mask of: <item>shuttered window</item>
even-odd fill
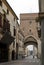
[[[4,31],[6,31],[10,32],[10,26],[9,21],[4,19],[3,28]]]

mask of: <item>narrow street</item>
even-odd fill
[[[1,63],[0,64],[1,65],[40,65],[40,60],[36,58],[32,59],[32,57],[28,58],[30,57],[26,57],[25,59],[21,60],[17,60],[9,62]]]

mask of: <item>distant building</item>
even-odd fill
[[[25,13],[25,14],[20,14],[20,21],[21,23],[20,23],[20,27],[23,32],[23,33],[25,37],[24,39],[25,41],[24,41],[24,44],[26,48],[27,45],[34,45],[34,48],[36,51],[34,51],[35,53],[34,55],[37,55],[40,58],[41,55],[41,26],[40,23],[35,19],[40,16],[38,16],[38,13]],[[37,54],[36,54],[37,53]]]
[[[19,42],[18,49],[18,58],[21,59],[23,58],[24,54],[24,37],[23,30],[22,32],[19,26],[18,38],[18,44]]]

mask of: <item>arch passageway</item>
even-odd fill
[[[33,54],[32,54],[35,58],[35,55],[38,59],[38,43],[36,39],[34,37],[30,36],[31,37],[27,37],[24,42],[25,54],[26,55],[27,54],[28,56],[28,51],[27,46],[29,45],[33,45]],[[29,52],[30,54],[30,51]]]

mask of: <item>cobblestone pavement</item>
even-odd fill
[[[10,62],[0,63],[0,65],[40,65],[40,60],[38,59],[31,59],[27,58],[29,59],[25,58],[27,59],[19,60],[12,61]]]
[[[0,63],[0,65],[40,65],[40,62],[37,60],[29,60],[31,61],[27,60],[17,60],[19,61],[14,61],[2,63]]]

